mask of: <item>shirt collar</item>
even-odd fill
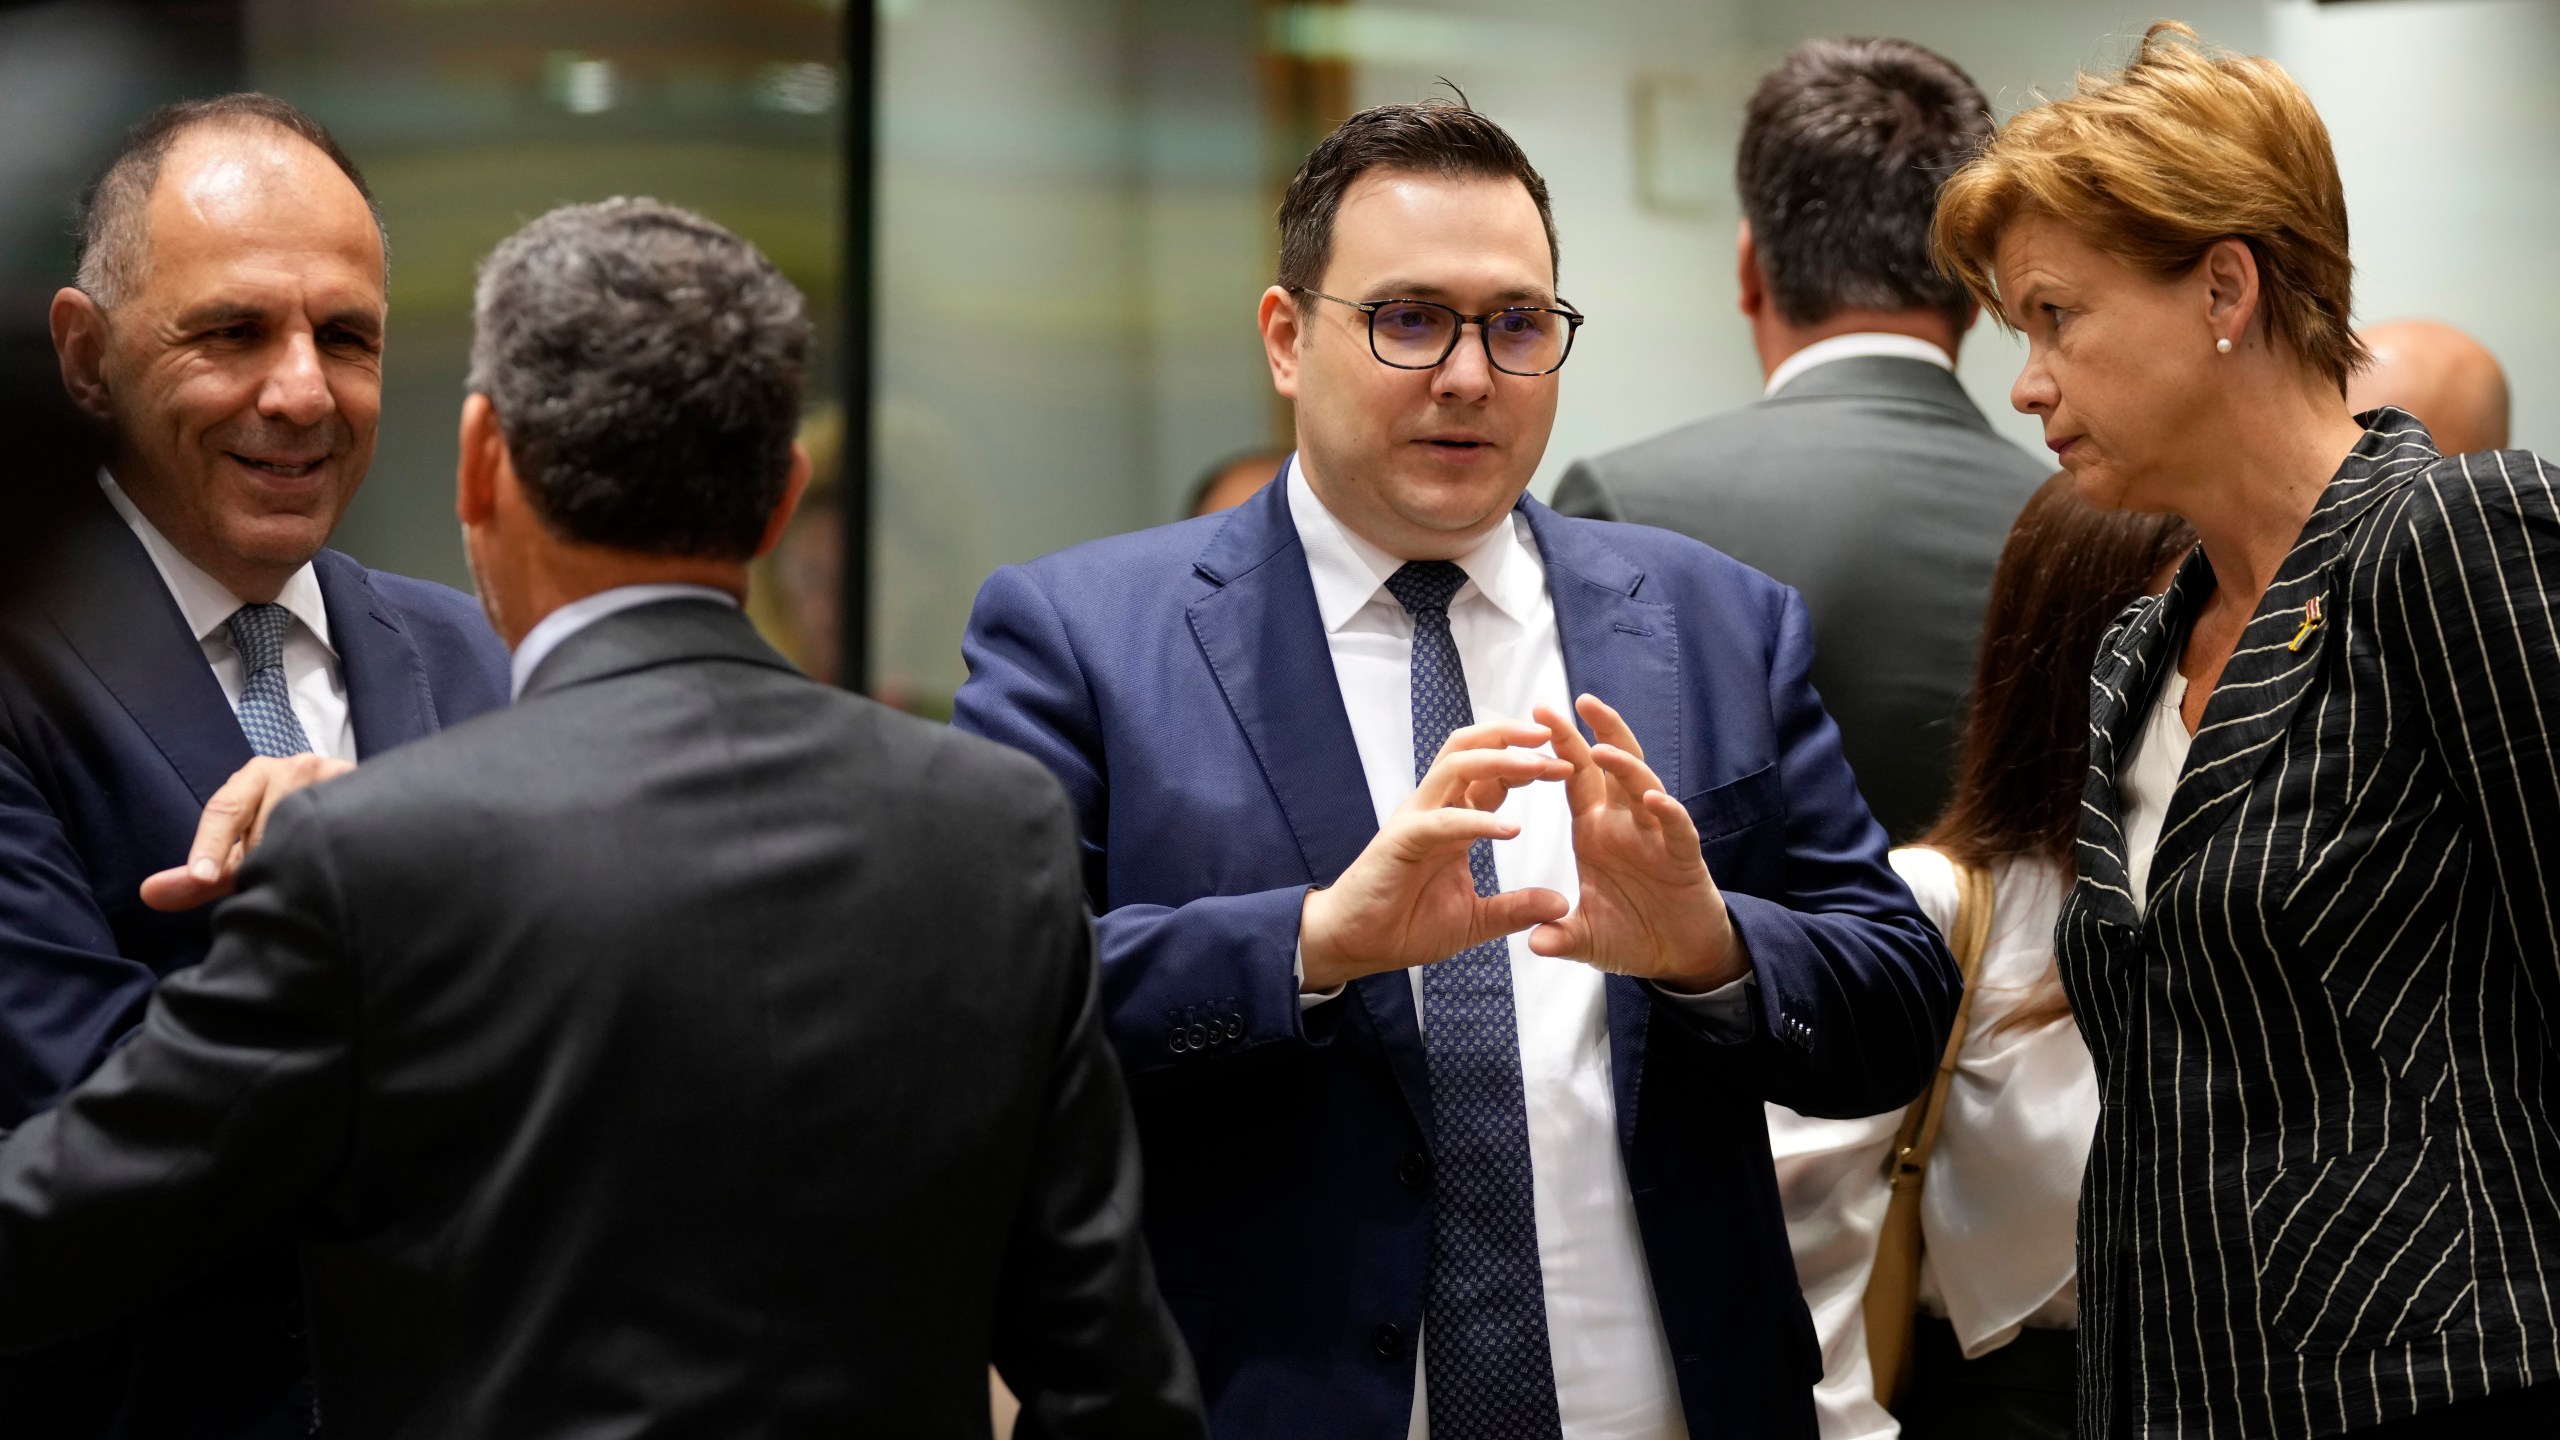
[[[511,656],[511,699],[519,698],[541,663],[576,633],[620,611],[669,600],[709,600],[739,609],[739,598],[725,590],[705,585],[677,583],[652,583],[613,587],[564,604],[543,617],[525,636]]]
[[[1769,374],[1763,396],[1774,396],[1808,370],[1839,360],[1864,357],[1882,357],[1918,360],[1952,372],[1955,361],[1946,351],[1934,343],[1911,336],[1886,332],[1852,332],[1821,339],[1790,355]]]
[[[1287,501],[1304,550],[1321,617],[1328,634],[1340,631],[1360,610],[1379,598],[1386,582],[1404,563],[1348,528],[1325,507],[1303,475],[1296,455],[1287,464]],[[1545,586],[1543,563],[1524,518],[1516,509],[1455,561],[1476,590],[1516,624],[1532,621]],[[1401,611],[1401,605],[1388,595],[1386,603]]]
[[[142,544],[198,643],[225,629],[229,618],[246,603],[186,557],[136,506],[103,467],[97,476],[105,497]],[[325,604],[314,567],[308,561],[289,576],[275,599],[335,657]]]

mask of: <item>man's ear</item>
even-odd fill
[[[1298,348],[1303,336],[1302,319],[1297,296],[1283,286],[1275,285],[1265,291],[1259,304],[1258,321],[1275,390],[1279,395],[1293,400],[1298,398]]]
[[[1737,279],[1739,294],[1739,309],[1747,316],[1757,316],[1766,304],[1766,283],[1758,260],[1756,244],[1748,218],[1740,222],[1737,237]]]
[[[473,393],[466,396],[459,423],[459,456],[457,470],[457,516],[466,528],[487,524],[496,511],[501,472],[511,475],[511,462],[495,409],[485,394]]]
[[[112,400],[104,369],[108,340],[108,320],[93,298],[76,288],[66,287],[58,291],[49,306],[49,326],[65,391],[78,409],[101,422],[112,418]]]
[[[779,545],[804,494],[812,474],[812,463],[805,447],[795,440],[791,448],[791,462],[783,494],[769,518],[753,556],[760,559],[768,555]]]
[[[2260,298],[2260,276],[2256,256],[2244,241],[2226,237],[2209,247],[2197,268],[2204,283],[2207,321],[2212,339],[2231,339],[2235,347],[2245,344],[2257,317]]]

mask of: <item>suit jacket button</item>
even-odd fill
[[[1373,1347],[1377,1355],[1383,1359],[1393,1360],[1402,1353],[1403,1339],[1399,1328],[1391,1323],[1378,1325],[1373,1336]]]
[[[1420,1188],[1427,1182],[1429,1173],[1427,1157],[1419,1150],[1409,1153],[1404,1157],[1397,1171],[1398,1179],[1408,1188]]]

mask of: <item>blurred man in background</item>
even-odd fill
[[[2441,454],[2454,455],[2508,448],[2510,441],[2510,391],[2503,369],[2493,354],[2476,339],[2449,324],[2425,320],[2403,320],[2372,325],[2359,333],[2374,362],[2348,379],[2348,406],[2359,414],[2386,404],[2406,409],[2426,425]]]
[[[160,986],[143,1031],[63,1104],[0,1143],[0,1344],[20,1344],[104,1321],[281,1224],[299,1232],[326,1434],[559,1440],[594,1435],[985,1434],[990,1358],[1026,1404],[1020,1435],[1190,1440],[1202,1431],[1192,1378],[1139,1240],[1136,1135],[1099,1016],[1070,815],[1056,785],[1029,759],[807,679],[761,641],[740,610],[750,560],[777,542],[810,468],[794,438],[811,329],[802,298],[759,251],[706,220],[648,200],[561,208],[504,242],[481,271],[458,502],[487,613],[513,648],[514,707],[281,802],[203,961]],[[239,832],[208,815],[209,859]]]
[[[1288,458],[1287,450],[1247,452],[1223,461],[1206,473],[1196,485],[1189,514],[1194,517],[1231,509],[1249,499],[1272,481]]]
[[[241,94],[162,109],[139,125],[93,189],[83,213],[78,281],[53,299],[51,332],[69,399],[104,434],[105,465],[83,492],[46,572],[11,617],[0,658],[0,1126],[52,1104],[136,1030],[156,983],[203,958],[211,932],[184,887],[163,896],[180,914],[145,907],[143,879],[185,859],[202,807],[256,755],[343,767],[504,703],[506,656],[471,598],[444,587],[382,574],[322,547],[369,468],[379,410],[386,297],[384,241],[360,173],[323,129],[283,101]],[[298,1436],[309,1428],[300,1287],[281,1237],[244,1236],[240,1248],[131,1320],[32,1357],[0,1360],[0,1411],[10,1432],[49,1439]]]
[[[1991,131],[1985,100],[1960,68],[1920,46],[1892,40],[1809,40],[1762,80],[1749,106],[1736,169],[1745,217],[1737,250],[1741,299],[1767,381],[1762,401],[1574,466],[1555,495],[1559,510],[1656,524],[1694,535],[1800,589],[1814,624],[1813,676],[1866,800],[1896,840],[1911,839],[1933,822],[1951,786],[1956,737],[1996,560],[2014,516],[2050,468],[1996,435],[1952,372],[1957,349],[1977,313],[1963,289],[1936,270],[1928,239],[1938,185]],[[1816,1397],[1824,1440],[1891,1435],[1894,1421],[1874,1400],[1859,1325],[1874,1252],[1872,1236],[1843,1241],[1836,1195],[1900,1118],[1822,1119],[1772,1104],[1766,1122],[1797,1267],[1823,1344],[1825,1372]]]
[[[1948,791],[1958,719],[1998,551],[2014,516],[2051,467],[1998,437],[1952,373],[1956,351],[1976,312],[1963,289],[1937,271],[1928,246],[1936,186],[1991,130],[1984,98],[1958,66],[1910,42],[1883,39],[1806,41],[1762,81],[1749,105],[1736,168],[1744,216],[1737,252],[1741,300],[1767,381],[1764,400],[1573,466],[1554,496],[1560,512],[1663,526],[1694,536],[1800,590],[1815,625],[1814,677],[1868,803],[1894,840],[1910,839],[1934,818]]]

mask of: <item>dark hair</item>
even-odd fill
[[[738,560],[752,556],[786,488],[812,330],[803,297],[756,247],[712,221],[652,199],[617,198],[553,209],[500,243],[480,269],[468,389],[489,398],[528,498],[552,531],[572,541],[652,554]]]
[[[1790,324],[1808,327],[1848,308],[1937,310],[1962,326],[1971,300],[1965,287],[1938,269],[1930,246],[1937,190],[1993,133],[1986,102],[1970,78],[1952,62],[1916,44],[1896,39],[1815,39],[1800,45],[1760,82],[1749,103],[1737,161],[1737,185],[1763,273],[1779,314]]]
[[[160,106],[137,123],[81,199],[76,286],[104,308],[111,308],[127,298],[144,262],[147,238],[143,223],[145,208],[170,150],[186,134],[209,125],[241,128],[262,125],[284,131],[316,147],[351,182],[372,213],[388,264],[388,243],[377,204],[359,168],[324,126],[287,101],[263,93],[242,92]]]
[[[2091,674],[2099,642],[2124,607],[2154,590],[2164,570],[2196,544],[2195,532],[2177,516],[2098,510],[2080,499],[2069,474],[2054,475],[2028,500],[2009,533],[1994,574],[1952,795],[1944,812],[1921,841],[1970,866],[1986,866],[2007,858],[2039,858],[2071,876],[2087,773]],[[2037,1025],[2068,1014],[2057,983],[2003,1020],[2001,1029]]]
[[[1374,106],[1352,115],[1315,147],[1288,186],[1278,212],[1280,239],[1278,283],[1293,290],[1317,288],[1329,262],[1334,224],[1343,196],[1361,175],[1373,169],[1413,171],[1453,178],[1515,179],[1524,187],[1537,209],[1550,248],[1551,274],[1561,274],[1556,233],[1547,186],[1515,141],[1500,126],[1467,105],[1462,94],[1457,100]]]

